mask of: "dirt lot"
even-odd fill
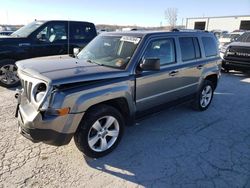
[[[94,187],[215,187],[250,187],[250,76],[232,73],[223,75],[211,106],[206,112],[195,112],[186,105],[175,107],[152,116],[144,120],[137,125],[127,128],[122,141],[116,150],[106,157],[97,160],[87,159],[76,149],[73,140],[69,145],[57,148],[40,143],[35,145],[17,133],[17,124],[14,114],[16,102],[14,98],[15,91],[0,88],[0,187]]]

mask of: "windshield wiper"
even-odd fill
[[[86,62],[99,65],[102,66],[104,65],[102,64],[100,64],[92,60],[88,59]]]

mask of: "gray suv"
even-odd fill
[[[41,142],[59,146],[68,144],[73,137],[79,150],[88,156],[96,158],[106,155],[114,149],[121,139],[125,125],[132,125],[135,120],[153,110],[189,100],[197,110],[202,111],[206,110],[210,104],[219,79],[221,66],[216,39],[213,34],[206,32],[183,32],[179,31],[169,32],[143,32],[136,31],[130,32],[103,33],[90,42],[76,57],[58,56],[31,59],[17,62],[18,74],[22,84],[22,89],[17,94],[18,104],[16,114],[18,118],[19,131],[24,136],[34,142]]]

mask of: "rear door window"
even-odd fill
[[[215,40],[213,39],[215,38],[209,37],[202,37],[202,42],[204,47],[205,55],[206,57],[217,56],[217,45]]]
[[[71,39],[76,40],[92,40],[96,35],[96,31],[94,27],[90,24],[80,23],[75,23],[73,22],[69,24],[70,26],[70,33]]]
[[[201,58],[200,45],[199,47],[198,39],[194,37],[180,37],[179,40],[181,50],[182,60],[183,61],[187,61]]]

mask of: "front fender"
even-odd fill
[[[75,104],[72,110],[72,112],[76,113],[79,112],[84,112],[92,106],[109,100],[120,98],[125,98],[131,108],[132,108],[131,104],[133,103],[132,93],[130,88],[127,86],[115,86],[117,87],[110,88],[103,90],[93,92],[85,94],[81,96],[77,99]]]

